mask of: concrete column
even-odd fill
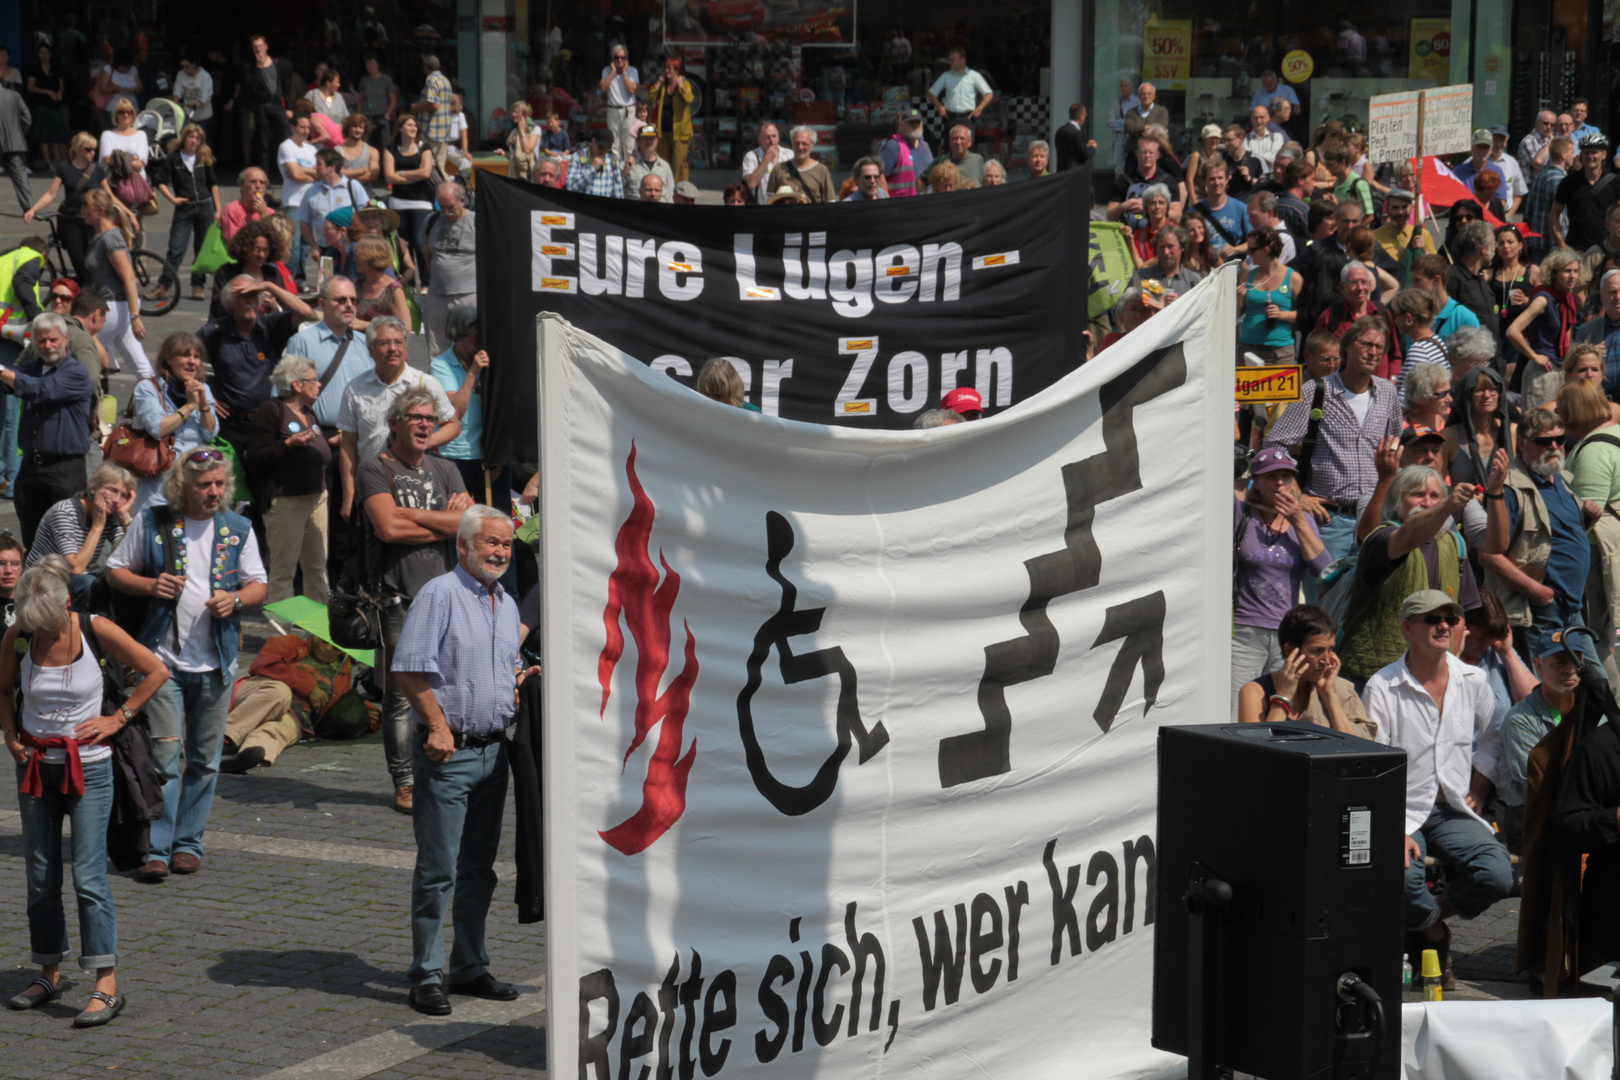
[[[1088,101],[1082,84],[1082,50],[1087,46],[1083,39],[1082,0],[1052,0],[1051,29],[1050,86],[1048,137],[1068,120],[1068,109],[1071,103]],[[1097,106],[1087,103],[1094,116]]]

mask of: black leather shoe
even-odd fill
[[[409,997],[410,1005],[414,1010],[427,1015],[438,1016],[451,1015],[452,1007],[443,986],[439,984],[424,984],[411,989]]]
[[[248,772],[263,762],[265,754],[262,747],[254,746],[228,756],[222,756],[219,766],[221,772],[233,774],[240,774]]]
[[[497,982],[488,972],[466,982],[451,984],[448,990],[452,993],[499,1001],[511,1001],[520,997],[517,987]]]

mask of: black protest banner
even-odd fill
[[[724,356],[742,373],[748,400],[767,413],[801,421],[902,429],[958,385],[975,387],[992,413],[1048,387],[1083,361],[1087,309],[1089,170],[1075,170],[1039,181],[927,197],[838,204],[735,207],[655,204],[551,190],[481,172],[477,192],[477,272],[481,342],[492,358],[484,391],[484,456],[491,465],[534,459],[536,441],[535,317],[550,311],[690,385],[706,360]]]

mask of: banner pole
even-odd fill
[[[1424,167],[1426,160],[1424,142],[1424,118],[1426,91],[1419,90],[1416,123],[1416,140],[1417,162],[1414,172],[1414,195],[1416,202],[1415,228],[1423,229],[1423,215],[1428,212],[1431,222],[1433,221],[1432,211],[1423,199],[1422,186]],[[1434,244],[1431,236],[1431,243],[1437,250],[1440,245]]]

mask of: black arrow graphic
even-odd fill
[[[1110,669],[1102,695],[1094,713],[1094,719],[1105,734],[1110,729],[1127,692],[1135,668],[1140,661],[1144,675],[1144,716],[1156,701],[1157,693],[1164,679],[1163,634],[1166,606],[1164,592],[1157,592],[1108,608],[1103,626],[1092,648],[1123,638],[1124,642]]]
[[[1101,389],[1103,452],[1061,467],[1067,510],[1063,549],[1025,560],[1031,591],[1019,614],[1025,635],[985,647],[986,663],[976,698],[985,723],[982,730],[942,738],[939,749],[939,769],[942,788],[1009,772],[1011,717],[1005,698],[1006,687],[1052,674],[1061,640],[1046,611],[1051,599],[1093,587],[1100,581],[1101,554],[1092,532],[1097,504],[1140,490],[1140,462],[1133,422],[1134,408],[1186,383],[1186,362],[1179,345],[1155,351],[1109,382]],[[1111,674],[1104,701],[1114,686]],[[1162,646],[1158,663],[1162,680]]]

